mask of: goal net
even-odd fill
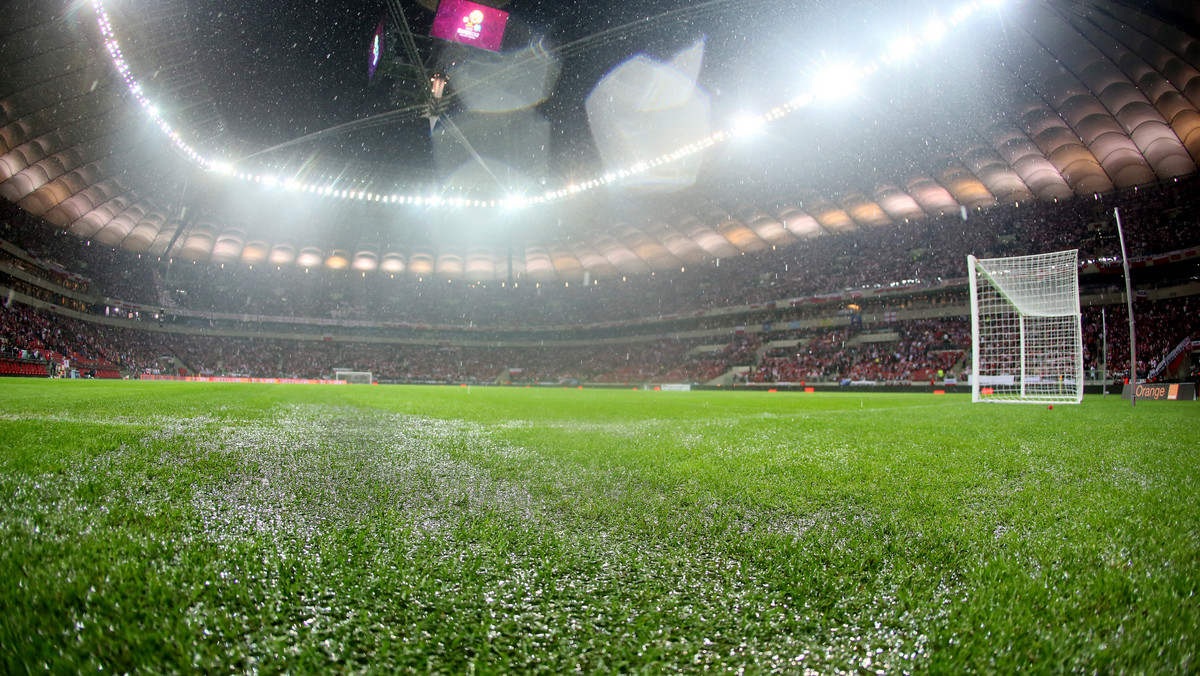
[[[364,371],[353,371],[341,369],[335,369],[334,374],[336,379],[344,380],[348,384],[365,384],[369,385],[373,383],[373,373]]]
[[[1077,249],[1062,252],[1006,258],[982,259],[968,256],[971,293],[972,349],[973,361],[971,383],[973,400],[1012,403],[1080,403],[1083,392],[1083,363],[1077,263]]]

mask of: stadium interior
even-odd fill
[[[1200,2],[1192,0],[158,0],[0,0],[0,673],[382,674],[1184,674],[1200,672],[1200,75]]]
[[[745,387],[954,386],[970,376],[971,335],[965,259],[1078,249],[1086,374],[1093,387],[1122,381],[1130,372],[1122,252],[1113,210],[1119,210],[1132,273],[1139,378],[1195,381],[1200,368],[1200,14],[1190,2],[975,2],[896,20],[893,3],[855,2],[835,11],[775,2],[653,3],[654,15],[604,2],[578,18],[550,3],[512,3],[502,48],[497,53],[425,37],[435,13],[412,2],[333,4],[287,23],[253,4],[186,1],[61,3],[19,0],[0,9],[0,292],[0,374],[12,376],[333,378],[335,368],[371,372],[380,383]]]

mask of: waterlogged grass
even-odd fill
[[[1195,672],[1200,621],[1200,436],[1197,404],[1088,399],[1081,407],[971,405],[963,396],[659,392],[531,389],[279,386],[5,381],[0,388],[0,671],[445,672],[449,673],[733,671],[807,673]]]

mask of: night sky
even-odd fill
[[[228,130],[249,152],[395,108],[386,80],[368,84],[366,68],[368,43],[386,4],[376,0],[308,0],[292,2],[184,0],[196,52],[195,67],[204,74]],[[552,124],[552,141],[559,166],[595,164],[583,109],[584,97],[609,70],[640,51],[663,59],[703,37],[709,41],[701,84],[713,93],[715,108],[774,104],[777,91],[761,74],[772,72],[770,51],[792,48],[777,37],[788,34],[788,21],[779,21],[795,3],[734,1],[701,4],[684,0],[572,3],[549,0],[515,0],[504,8],[511,13],[504,51],[520,49],[541,36],[549,47],[564,47],[563,69],[552,96],[538,108]],[[347,134],[319,144],[319,150],[375,161],[396,161],[399,147],[410,150],[407,161],[420,162],[428,143],[428,122],[410,117],[369,133]],[[410,0],[403,0],[404,13],[426,54],[444,48],[437,41],[426,39],[434,13]],[[570,48],[591,37],[586,49]],[[619,26],[630,27],[608,34],[604,32]]]
[[[914,32],[953,3],[925,0],[901,5],[870,0],[725,0],[715,1],[673,0],[568,2],[560,0],[513,0],[503,8],[511,14],[503,52],[515,52],[538,42],[560,57],[562,70],[549,96],[534,108],[519,112],[547,120],[550,134],[544,149],[548,186],[593,177],[604,170],[584,109],[585,98],[605,75],[640,52],[662,61],[704,38],[706,48],[697,86],[710,98],[713,127],[726,130],[741,113],[760,113],[791,98],[826,61],[873,59],[897,34]],[[238,158],[337,126],[379,119],[399,107],[394,81],[382,76],[368,84],[367,57],[370,38],[387,5],[381,0],[168,0],[183,10],[171,30],[185,30],[193,54],[188,67],[201,74],[226,134],[219,142],[196,141],[218,156]],[[877,78],[854,106],[818,106],[773,125],[759,145],[728,144],[706,157],[706,175],[725,172],[716,185],[735,190],[784,187],[809,180],[834,185],[850,176],[868,185],[934,169],[914,165],[914,158],[931,157],[930,140],[972,138],[967,118],[946,112],[1004,108],[982,73],[1011,66],[1003,25],[973,27],[986,42],[964,31],[907,67]],[[411,112],[369,129],[328,135],[253,160],[292,173],[313,158],[354,161],[432,175],[438,167],[428,121]],[[447,44],[427,37],[434,13],[413,0],[399,0],[420,47],[432,63]],[[509,142],[514,126],[495,113],[492,125],[466,119],[464,106],[456,104],[445,117]],[[130,49],[136,73],[153,71]],[[399,176],[382,179],[394,185],[405,182]]]

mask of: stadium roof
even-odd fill
[[[646,273],[780,247],[827,233],[1033,200],[1054,200],[1143,185],[1195,173],[1200,154],[1200,9],[1188,2],[1029,1],[803,3],[757,0],[560,3],[518,0],[507,4],[509,29],[500,55],[424,38],[433,13],[414,2],[251,3],[208,0],[114,0],[107,2],[17,0],[0,7],[0,195],[56,225],[100,243],[165,257],[229,263],[314,266],[471,280],[518,278],[573,281]],[[367,82],[368,46],[380,18],[394,27],[382,72]],[[448,80],[445,98],[434,100],[411,76],[437,72]]]

